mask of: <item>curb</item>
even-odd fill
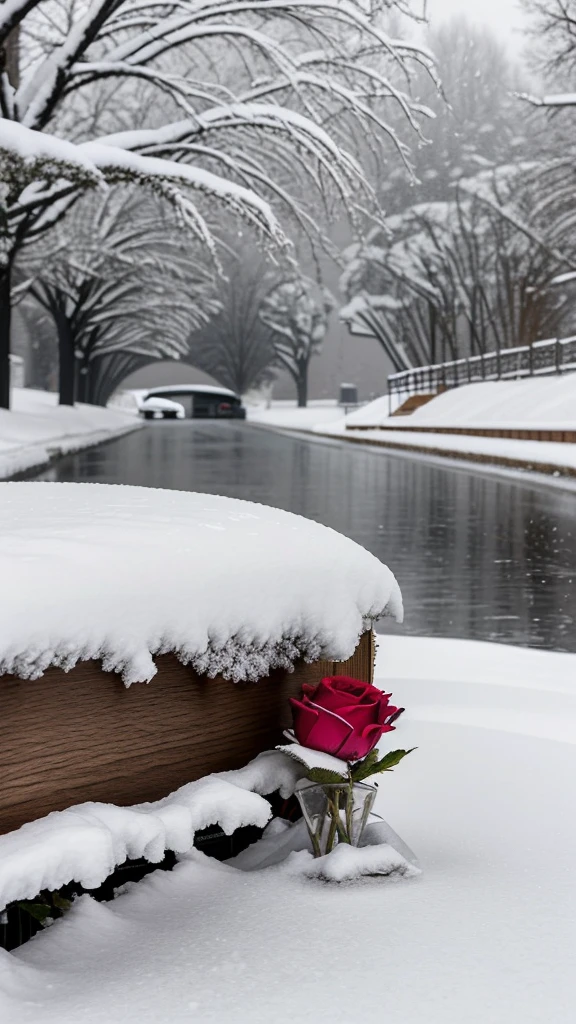
[[[403,443],[363,437],[353,437],[346,434],[335,435],[322,433],[318,431],[308,431],[317,435],[339,439],[347,442],[386,448],[402,451],[409,451],[441,457],[451,458],[459,461],[472,462],[524,470],[557,476],[564,476],[576,478],[576,468],[552,463],[529,461],[496,455],[470,452],[408,443]]]

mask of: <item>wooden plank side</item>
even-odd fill
[[[102,672],[98,662],[83,662],[68,674],[59,669],[49,669],[40,680],[30,681],[4,675],[0,680],[0,834],[52,811],[90,800],[126,805],[159,799],[185,783],[214,771],[238,768],[262,751],[281,741],[282,729],[290,724],[289,696],[300,694],[302,682],[317,682],[325,675],[348,674],[371,682],[373,659],[373,634],[365,633],[353,657],[344,663],[324,662],[297,665],[293,673],[277,671],[257,683],[234,684],[219,678],[212,680],[202,678],[169,654],[157,658],[158,673],[149,684],[135,684],[126,690],[117,674]]]

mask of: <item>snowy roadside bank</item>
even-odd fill
[[[305,433],[318,438],[324,437],[356,444],[372,446],[399,452],[405,451],[489,467],[497,467],[499,471],[516,473],[520,471],[537,473],[544,483],[547,477],[576,478],[576,445],[568,443],[509,439],[410,431],[402,430],[399,417],[395,422],[399,429],[347,429],[347,425],[364,410],[359,410],[344,418],[342,408],[334,404],[330,406],[311,406],[299,410],[294,404],[279,403],[268,409],[261,407],[247,413],[251,423],[264,428]],[[407,423],[412,421],[412,416],[404,418]]]
[[[139,428],[142,424],[132,412],[81,404],[72,407],[58,406],[58,396],[53,393],[28,389],[14,388],[12,394],[12,407],[10,411],[0,410],[0,479],[7,479],[30,469],[42,467],[56,457],[98,444]]]
[[[475,463],[483,463],[513,470],[518,469],[556,476],[576,477],[576,445],[570,443],[522,440],[436,433],[373,428],[375,429],[350,430],[346,428],[346,421],[342,419],[334,423],[320,424],[311,430],[315,434],[339,439],[351,443],[370,445],[397,450],[411,451]]]
[[[513,380],[489,381],[467,384],[441,392],[407,415],[390,417],[390,396],[385,395],[352,412],[347,418],[348,427],[380,427],[386,429],[426,429],[467,429],[471,432],[484,429],[510,431],[575,432],[576,372],[571,372],[564,375]]]
[[[384,689],[393,691],[398,701],[406,705],[405,721],[438,722],[465,727],[469,726],[576,744],[576,655],[479,641],[377,634],[376,680]]]
[[[575,834],[571,780],[576,764],[576,656],[475,642],[380,635],[376,676],[408,707],[394,740],[419,749],[400,768],[381,781],[376,809],[421,857],[423,876],[412,880],[369,879],[355,884],[329,885],[302,877],[294,860],[260,871],[244,872],[192,852],[171,872],[155,872],[107,905],[82,897],[64,919],[12,954],[0,954],[0,1018],[22,1024],[125,1024],[164,1021],[174,1024],[248,1024],[369,1021],[377,1011],[389,1024],[542,1024],[569,1024],[576,1011],[576,989],[572,968],[576,907],[572,854]],[[370,933],[369,950],[360,939]]]
[[[576,477],[576,421],[574,415],[576,396],[576,373],[568,373],[563,376],[474,383],[445,391],[407,415],[390,416],[389,396],[384,396],[352,412],[338,422],[316,425],[316,431],[357,443],[376,445],[391,449],[406,450],[515,469],[531,470],[543,474]]]

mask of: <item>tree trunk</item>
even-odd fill
[[[67,317],[61,312],[55,317],[58,336],[59,366],[59,405],[74,406],[75,388],[75,359],[74,342]]]
[[[78,363],[76,377],[76,400],[81,403],[85,403],[89,402],[89,373],[88,366],[83,362],[75,361]]]
[[[0,408],[10,409],[10,352],[11,330],[11,268],[10,264],[0,270]]]
[[[15,91],[20,86],[20,27],[18,24],[9,35],[5,45],[5,55],[6,69],[10,83]]]
[[[307,406],[308,394],[308,364],[302,364],[299,368],[299,375],[296,381],[297,393],[297,403],[299,408]]]

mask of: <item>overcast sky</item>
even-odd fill
[[[509,45],[516,49],[520,48],[522,44],[522,37],[519,30],[525,22],[518,0],[428,0],[428,11],[430,19],[433,25],[439,20],[457,14],[465,14],[471,20],[487,24],[505,38]]]

